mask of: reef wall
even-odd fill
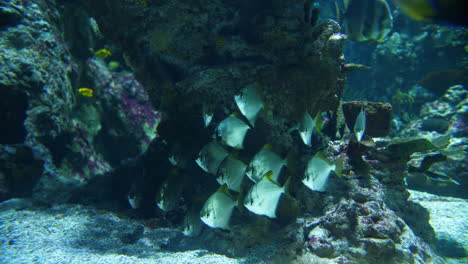
[[[1,25],[1,55],[0,98],[5,121],[16,133],[8,132],[1,144],[1,182],[2,199],[23,195],[47,202],[107,203],[130,211],[129,192],[142,197],[138,213],[151,217],[155,228],[179,226],[190,206],[196,206],[220,186],[193,163],[198,152],[213,136],[212,127],[203,128],[203,107],[214,110],[214,124],[236,110],[233,98],[247,85],[254,84],[261,90],[267,106],[252,135],[246,138],[245,156],[250,157],[265,143],[272,143],[274,150],[283,156],[292,149],[297,153],[297,174],[292,173],[291,196],[298,210],[293,215],[285,206],[286,217],[272,220],[239,209],[234,213],[231,233],[207,228],[200,236],[192,239],[208,249],[237,257],[253,253],[269,263],[380,263],[425,263],[440,260],[429,246],[433,241],[431,230],[425,228],[428,221],[424,209],[410,205],[404,182],[406,159],[395,159],[386,151],[389,141],[374,145],[367,160],[359,144],[357,152],[349,155],[349,148],[356,143],[350,138],[332,141],[336,134],[345,77],[343,51],[345,36],[341,34],[339,24],[328,19],[315,26],[303,22],[304,10],[295,6],[295,1],[96,1],[37,1],[1,2],[2,10],[10,18]],[[309,190],[300,181],[307,158],[319,150],[331,161],[347,155],[343,177],[331,177],[329,191],[321,193]],[[172,154],[177,157],[184,189],[175,201],[176,209],[171,212],[163,212],[154,205],[155,190],[170,176]],[[289,133],[307,111],[312,115],[324,112],[330,121],[312,148],[306,148],[295,133]],[[15,186],[24,184],[25,175],[32,178],[25,193],[18,192]],[[80,87],[93,90],[92,97],[81,94]],[[23,169],[18,163],[33,167],[29,170]],[[357,157],[362,166],[357,166],[352,159]]]
[[[154,131],[159,121],[159,113],[152,108],[145,91],[132,74],[127,71],[111,71],[103,60],[94,57],[89,44],[92,37],[99,38],[92,32],[92,21],[83,16],[73,15],[74,23],[82,23],[82,34],[73,34],[63,19],[65,10],[54,4],[44,1],[1,1],[2,18],[0,43],[1,65],[0,86],[2,114],[2,124],[5,128],[1,144],[2,167],[1,178],[3,199],[15,196],[31,195],[35,182],[39,182],[34,196],[40,200],[51,201],[68,201],[72,190],[96,176],[109,173],[113,167],[144,152],[155,135]],[[85,97],[79,93],[79,88],[89,87],[94,90],[94,97]],[[71,34],[79,39],[75,41],[67,38]],[[86,54],[82,55],[77,47],[86,50]],[[87,35],[87,39],[80,38]]]

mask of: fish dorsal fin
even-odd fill
[[[228,116],[231,117],[239,119],[242,119],[241,114],[238,112],[236,111],[232,113]]]
[[[264,145],[263,148],[263,149],[271,151],[273,150],[272,144],[270,143],[268,143]]]
[[[319,111],[318,111],[314,118],[315,128],[317,132],[321,133],[321,131],[323,124],[323,120],[322,113]]]
[[[218,192],[222,193],[226,195],[234,200],[232,196],[229,191],[227,184],[223,184],[222,186],[218,188],[217,192]]]
[[[269,180],[275,183],[277,182],[273,179],[274,173],[273,175],[273,171],[269,170],[271,171],[269,171],[262,177],[265,177]]]

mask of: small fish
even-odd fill
[[[423,173],[425,174],[425,175],[428,179],[441,182],[449,182],[457,185],[461,185],[461,184],[445,174],[446,173],[438,172],[427,171]]]
[[[223,185],[212,195],[208,199],[205,203],[200,213],[200,219],[207,225],[213,228],[219,228],[223,229],[228,230],[230,229],[229,225],[229,221],[233,211],[237,204],[237,202],[232,196],[229,192],[227,185]]]
[[[287,187],[289,183],[289,179],[282,187],[273,179],[273,172],[269,171],[263,176],[261,180],[254,185],[247,194],[244,202],[244,206],[250,211],[258,215],[264,215],[270,218],[276,218],[276,211],[281,195],[285,192]]]
[[[79,88],[78,91],[79,94],[86,97],[93,97],[93,93],[94,91],[92,89],[88,88]]]
[[[228,146],[232,147],[236,149],[243,149],[243,141],[247,132],[251,128],[247,124],[235,116],[235,114],[233,114],[228,117],[222,121],[220,123],[217,128],[216,134],[221,138],[222,142]]]
[[[272,180],[277,181],[283,166],[287,165],[287,160],[282,158],[272,151],[272,147],[271,144],[266,144],[254,157],[248,166],[246,172],[247,176],[253,181],[256,182],[260,181],[265,174],[269,171],[272,171]]]
[[[343,18],[343,26],[346,33],[350,39],[357,41],[376,41],[380,42],[391,32],[393,25],[393,18],[389,6],[385,0],[344,0],[345,11]]]
[[[173,144],[168,152],[168,159],[171,164],[175,167],[180,168],[186,168],[187,164],[187,163],[192,162],[187,159],[191,159],[185,154],[187,154],[183,144],[178,143],[174,143],[176,144]]]
[[[343,65],[343,72],[346,74],[353,72],[357,70],[367,69],[371,69],[371,67],[361,64],[351,63],[347,63]]]
[[[201,232],[203,228],[203,223],[201,222],[200,215],[200,210],[192,207],[186,215],[183,222],[183,229],[182,231],[185,236],[195,237],[199,235]]]
[[[366,114],[363,108],[361,108],[361,110],[356,119],[353,129],[355,135],[358,142],[360,142],[365,132],[366,124]]]
[[[206,172],[211,174],[216,175],[218,168],[221,163],[229,154],[217,141],[212,141],[203,147],[199,153],[198,157],[195,162]]]
[[[237,159],[231,155],[230,155],[220,164],[217,175],[217,180],[220,185],[226,184],[230,190],[232,190],[236,192],[240,192],[241,185],[247,166],[241,161]]]
[[[312,136],[314,131],[316,131],[320,133],[323,119],[321,113],[317,113],[315,119],[312,119],[311,115],[307,112],[306,112],[301,122],[296,126],[289,130],[289,132],[291,132],[295,130],[298,130],[300,136],[304,144],[308,146],[312,146]]]
[[[101,58],[99,59],[104,59],[112,55],[112,54],[109,50],[104,48],[99,50],[94,53],[96,57]]]
[[[301,123],[300,122],[298,130],[302,140],[305,145],[310,146],[312,145],[312,138],[313,128],[315,127],[315,123],[314,121],[308,112],[306,112]]]
[[[174,166],[177,166],[178,165],[177,160],[174,154],[173,154],[169,156],[168,155],[168,159],[170,163]]]
[[[332,164],[325,158],[321,152],[319,152],[315,155],[314,155],[308,163],[305,173],[305,176],[302,181],[309,188],[314,191],[324,192],[326,189],[326,185],[331,171],[334,171],[339,177],[343,168],[343,157],[339,158],[336,162]]]
[[[264,103],[260,92],[258,89],[256,84],[250,84],[243,88],[240,95],[234,95],[234,99],[240,111],[247,119],[252,127],[255,127],[255,122],[261,109],[264,109]]]
[[[205,128],[209,126],[210,125],[214,115],[213,110],[208,107],[209,106],[203,105],[203,119]]]
[[[468,18],[466,14],[466,6],[467,8],[466,0],[393,0],[394,3],[407,15],[414,20],[445,25],[468,26]]]
[[[143,183],[141,178],[137,178],[132,184],[130,189],[127,195],[127,199],[132,209],[139,209],[141,206],[143,198]]]
[[[173,210],[176,206],[179,200],[180,195],[183,189],[184,184],[182,183],[184,182],[178,170],[175,168],[170,171],[170,173],[168,177],[161,185],[156,195],[155,201],[157,206],[162,210],[166,212]]]

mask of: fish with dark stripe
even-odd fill
[[[343,13],[343,24],[345,32],[350,39],[357,41],[376,41],[381,42],[391,32],[393,24],[393,18],[389,6],[385,0],[344,0],[343,3],[345,11]]]

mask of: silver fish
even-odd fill
[[[247,168],[246,173],[247,175],[252,181],[257,182],[269,171],[273,172],[272,179],[275,181],[277,181],[283,166],[287,165],[287,160],[282,158],[273,152],[270,144],[266,144],[254,157],[251,162]]]
[[[201,232],[203,228],[203,224],[201,221],[200,216],[200,212],[199,207],[197,211],[197,209],[191,208],[185,217],[183,223],[183,231],[182,229],[183,234],[187,236],[194,237],[198,236]]]
[[[281,196],[285,191],[287,183],[282,187],[272,178],[274,172],[270,171],[263,176],[261,180],[256,183],[250,190],[246,196],[244,203],[244,206],[250,211],[258,215],[264,215],[270,218],[276,218],[276,210]]]
[[[137,209],[140,208],[143,198],[143,190],[144,188],[143,175],[139,175],[133,182],[127,195],[127,199],[130,205],[133,209]]]
[[[380,42],[391,32],[393,24],[393,18],[389,6],[385,0],[346,0],[344,5],[346,9],[344,16],[343,25],[345,32],[350,39],[357,41],[376,41]]]
[[[208,107],[209,106],[203,105],[203,116],[204,124],[205,128],[209,126],[210,125],[214,115],[213,110]]]
[[[229,221],[235,206],[237,205],[237,201],[235,201],[229,193],[227,185],[223,185],[211,196],[208,199],[205,203],[200,213],[200,217],[203,222],[207,225],[213,228],[219,228],[229,230]]]
[[[288,131],[290,133],[296,130],[297,130],[304,144],[308,146],[312,146],[312,138],[314,131],[318,133],[321,133],[321,127],[323,123],[322,117],[322,113],[318,112],[314,119],[312,119],[311,115],[307,112],[306,111],[303,118],[300,123],[299,123]]]
[[[259,114],[260,110],[264,108],[264,103],[261,95],[258,89],[255,84],[250,84],[243,88],[240,95],[234,95],[234,99],[240,111],[248,120],[252,127],[254,127],[257,118]]]
[[[301,123],[300,122],[298,130],[302,140],[305,145],[310,146],[312,145],[312,138],[313,130],[315,126],[315,122],[314,121],[308,112],[306,112]]]
[[[221,163],[229,154],[217,141],[212,141],[203,147],[199,153],[198,157],[195,162],[206,172],[211,174],[216,175],[218,168]]]
[[[170,211],[174,209],[178,203],[180,195],[183,189],[184,184],[182,183],[184,182],[182,178],[176,169],[173,169],[167,179],[162,183],[156,195],[155,201],[157,206],[162,210],[166,212]]]
[[[241,161],[237,159],[231,155],[230,155],[220,164],[217,175],[217,180],[220,185],[226,184],[230,190],[232,190],[236,192],[240,192],[241,185],[247,166]]]
[[[218,125],[217,130],[217,135],[221,138],[222,142],[228,146],[232,147],[236,149],[243,149],[243,143],[245,136],[247,132],[250,128],[247,124],[233,115],[231,115],[225,119]]]
[[[361,108],[361,110],[356,119],[353,130],[357,140],[359,142],[361,141],[363,136],[365,132],[366,124],[366,116],[365,112],[363,108]]]
[[[331,172],[334,171],[337,175],[341,175],[343,164],[343,159],[341,158],[332,164],[324,157],[322,153],[319,152],[315,155],[314,155],[308,163],[305,173],[305,176],[302,181],[307,187],[314,191],[318,191],[323,192],[326,190],[326,185],[328,181]]]

